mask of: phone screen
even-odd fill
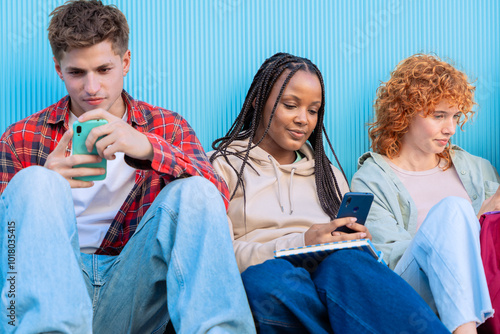
[[[82,123],[77,121],[73,122],[73,132],[72,153],[73,155],[84,154],[98,155],[97,150],[95,144],[92,151],[93,152],[89,152],[85,144],[86,139],[91,130],[95,127],[97,127],[108,123],[107,120],[101,119],[96,120],[91,120]],[[107,163],[107,159],[102,159],[102,161],[98,163],[76,165],[72,168],[79,168],[83,167],[94,168],[103,168],[106,170]],[[80,177],[74,177],[74,179],[86,181],[95,181],[104,180],[106,176],[106,171],[104,174],[98,175],[92,175]]]

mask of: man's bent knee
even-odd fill
[[[205,203],[213,205],[219,201],[223,205],[222,197],[214,184],[202,177],[198,176],[192,176],[190,177],[177,179],[168,184],[160,193],[155,200],[161,202],[170,201],[175,198],[182,203],[190,203],[193,209],[198,204]]]
[[[27,193],[22,196],[38,196],[45,197],[50,195],[52,189],[57,189],[56,192],[63,192],[63,188],[69,190],[69,183],[61,176],[57,173],[40,166],[30,166],[18,172],[10,182],[6,189],[6,192],[13,191],[13,194],[18,194],[24,190]]]

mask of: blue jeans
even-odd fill
[[[138,333],[162,333],[170,319],[177,333],[254,333],[255,329],[235,260],[223,203],[217,189],[208,181],[200,177],[192,177],[171,182],[160,193],[141,221],[135,233],[118,256],[80,254],[72,199],[69,185],[61,176],[42,167],[29,167],[19,172],[11,181],[1,197],[0,206],[1,227],[0,242],[2,249],[1,269],[2,289],[2,318],[0,332],[36,333],[41,332],[74,333]],[[7,306],[13,304],[15,327],[8,323],[5,314],[10,315]],[[15,250],[15,257],[7,257],[9,246]],[[15,230],[8,230],[10,222],[14,222]],[[15,234],[15,247],[10,246],[11,241]]]
[[[480,225],[471,205],[464,199],[457,197],[446,197],[431,209],[409,246],[396,266],[394,271],[407,281],[438,314],[443,322],[451,332],[461,325],[474,320],[479,325],[494,313],[492,308],[480,252],[480,244],[479,239]]]
[[[257,327],[261,333],[338,333],[449,333],[429,307],[407,283],[386,266],[379,263],[368,254],[358,250],[341,250],[331,254],[310,272],[301,267],[295,267],[284,259],[273,259],[248,268],[242,275],[244,284]]]

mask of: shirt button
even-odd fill
[[[479,197],[477,195],[473,195],[473,200],[475,200]]]
[[[465,169],[464,171],[463,169],[460,173],[463,175],[467,174],[466,173]]]

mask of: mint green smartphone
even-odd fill
[[[86,149],[85,143],[86,139],[90,131],[94,128],[109,123],[104,119],[99,119],[97,120],[90,120],[82,123],[75,121],[73,125],[73,141],[72,145],[73,155],[83,154],[88,155],[98,155],[95,143],[92,152],[90,152]],[[73,179],[85,181],[94,181],[105,180],[107,172],[106,168],[107,164],[107,160],[102,158],[102,161],[98,163],[86,164],[82,164],[73,166],[73,168],[87,167],[92,168],[105,168],[105,173],[101,175],[97,175],[78,177],[74,177]],[[98,138],[99,141],[102,137]]]

